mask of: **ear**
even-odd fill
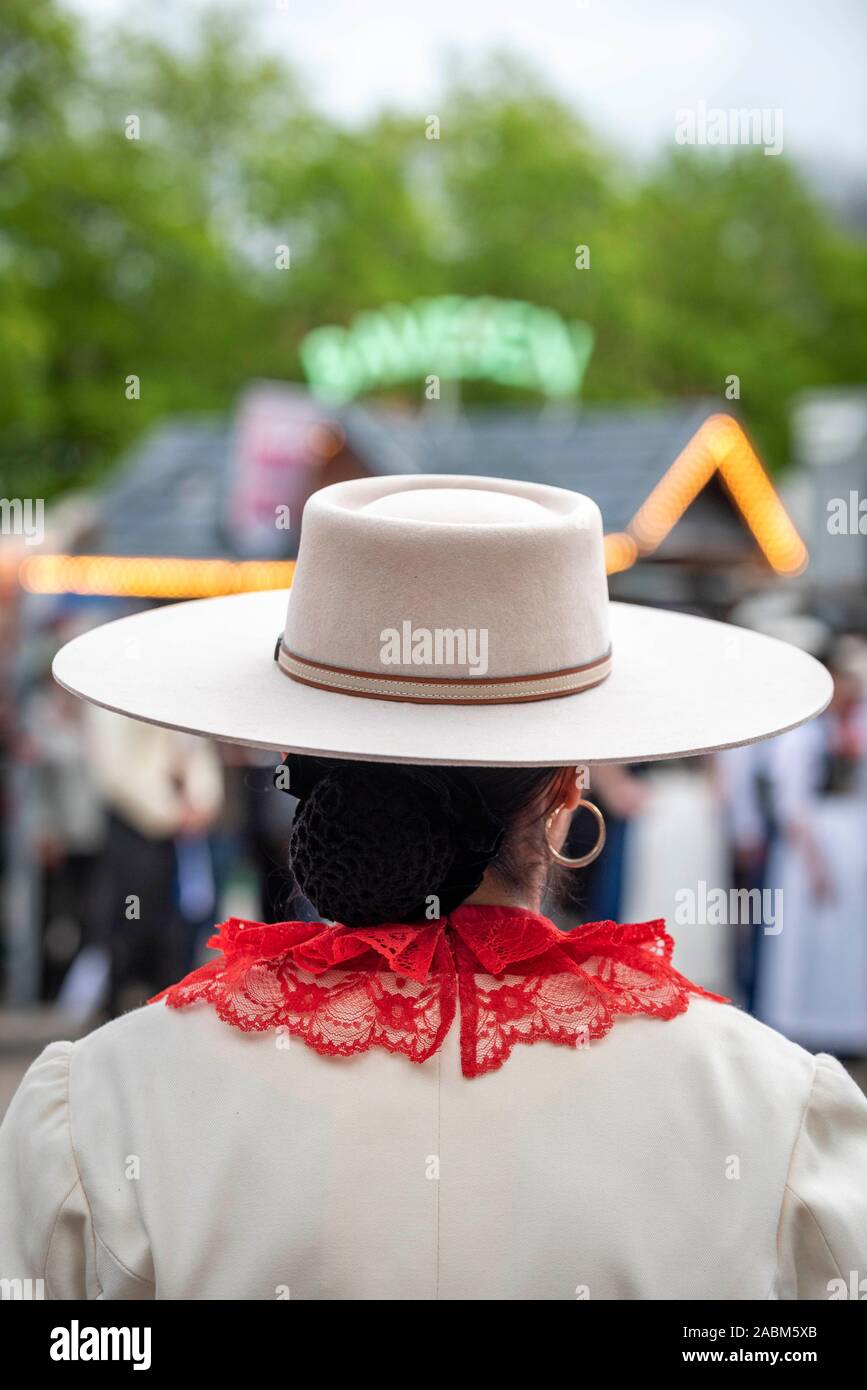
[[[580,784],[580,777],[581,769],[576,767],[564,768],[558,796],[558,803],[570,812],[575,810],[582,796],[582,788]]]

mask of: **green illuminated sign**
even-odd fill
[[[554,311],[520,301],[455,295],[400,304],[389,304],[380,310],[359,313],[348,327],[326,326],[313,330],[301,341],[300,352],[304,370],[314,393],[331,404],[340,404],[363,392],[401,382],[437,378],[441,380],[484,378],[506,385],[534,389],[551,398],[572,396],[579,391],[593,346],[593,330],[582,321],[568,322]]]

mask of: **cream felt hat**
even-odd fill
[[[565,489],[484,477],[406,475],[353,480],[320,490],[306,505],[293,588],[287,593],[268,591],[178,603],[112,622],[73,640],[59,652],[52,667],[58,683],[80,697],[137,719],[249,746],[363,760],[449,765],[536,766],[669,758],[757,741],[796,726],[824,709],[833,687],[825,667],[794,646],[746,629],[642,606],[608,603],[600,510],[591,499]]]

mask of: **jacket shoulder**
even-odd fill
[[[735,1055],[748,1054],[758,1061],[764,1061],[794,1074],[812,1075],[815,1057],[804,1048],[734,1004],[723,1003],[697,996],[691,1000],[688,1010],[683,1016],[684,1032],[690,1033],[690,1041],[701,1049],[717,1050],[723,1048]]]
[[[250,1042],[249,1036],[224,1024],[210,1007],[195,1007],[178,1010],[160,1002],[132,1010],[106,1023],[72,1044],[71,1067],[73,1077],[94,1074],[102,1076],[143,1080],[155,1072],[166,1077],[177,1077],[179,1072],[214,1063],[215,1056]]]
[[[672,1036],[680,1046],[688,1046],[700,1056],[724,1057],[735,1063],[751,1059],[754,1068],[768,1067],[777,1070],[778,1074],[804,1078],[808,1085],[814,1069],[815,1057],[804,1048],[734,1004],[718,1002],[696,995],[691,1000],[685,1013],[672,1021],[674,1028]]]
[[[742,1112],[765,1109],[769,1115],[785,1110],[797,1115],[807,1102],[818,1062],[812,1054],[736,1006],[694,996],[684,1014],[665,1022],[652,1019],[634,1020],[643,1025],[640,1042],[646,1065],[659,1078],[663,1073],[680,1079],[683,1085],[703,1094],[703,1105],[708,1107],[715,1096],[719,1103]],[[624,1038],[630,1030],[631,1019],[622,1025]]]

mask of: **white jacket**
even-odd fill
[[[131,1012],[75,1043],[55,1042],[31,1066],[0,1129],[0,1279],[44,1281],[44,1297],[58,1299],[315,1299],[320,1300],[823,1299],[855,1296],[867,1279],[867,1101],[836,1060],[812,1056],[734,1008],[697,997],[683,1015],[666,1022],[643,1017],[621,1018],[607,1036],[579,1051],[542,1042],[516,1048],[500,1070],[467,1080],[460,1072],[456,1024],[439,1052],[422,1065],[377,1049],[348,1059],[321,1056],[293,1037],[235,1031],[204,1004],[177,1011],[160,1004]]]

